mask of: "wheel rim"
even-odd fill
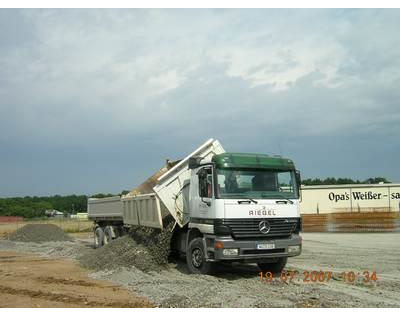
[[[202,264],[203,260],[203,254],[201,249],[197,248],[195,248],[192,252],[192,263],[195,268],[199,268]]]

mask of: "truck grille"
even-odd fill
[[[292,233],[299,231],[300,222],[299,218],[259,218],[255,219],[224,219],[222,225],[229,226],[232,234],[235,239],[271,239],[284,238],[289,237]],[[265,234],[261,233],[259,225],[262,221],[266,222],[270,228],[269,232]]]

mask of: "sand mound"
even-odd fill
[[[27,224],[17,230],[13,233],[9,235],[9,239],[13,241],[26,242],[39,242],[62,241],[72,241],[72,239],[61,230],[58,226],[51,224]]]

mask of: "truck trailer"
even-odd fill
[[[301,220],[299,210],[300,186],[300,174],[291,159],[263,154],[237,153],[226,153],[219,141],[210,139],[186,157],[167,169],[157,178],[152,192],[143,194],[135,191],[126,195],[99,199],[88,198],[88,218],[94,221],[94,233],[95,247],[100,247],[125,233],[130,227],[139,226],[150,227],[161,230],[166,229],[166,217],[172,218],[174,222],[171,249],[185,257],[189,271],[196,274],[212,274],[218,263],[237,262],[256,263],[262,271],[279,272],[285,267],[288,257],[300,255],[302,247],[301,230]]]

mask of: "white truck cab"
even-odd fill
[[[189,268],[196,273],[207,273],[212,269],[213,263],[220,261],[234,261],[259,263],[260,268],[273,272],[282,270],[286,263],[287,257],[299,255],[301,251],[301,239],[299,235],[301,224],[299,209],[299,199],[300,177],[293,163],[290,159],[257,154],[222,153],[213,156],[210,162],[202,163],[200,158],[192,157],[189,161],[189,169],[191,170],[190,187],[188,196],[190,217],[187,233],[182,236],[187,240],[185,249],[179,249],[186,253]],[[197,240],[193,246],[193,239]],[[195,234],[195,238],[189,238]]]

